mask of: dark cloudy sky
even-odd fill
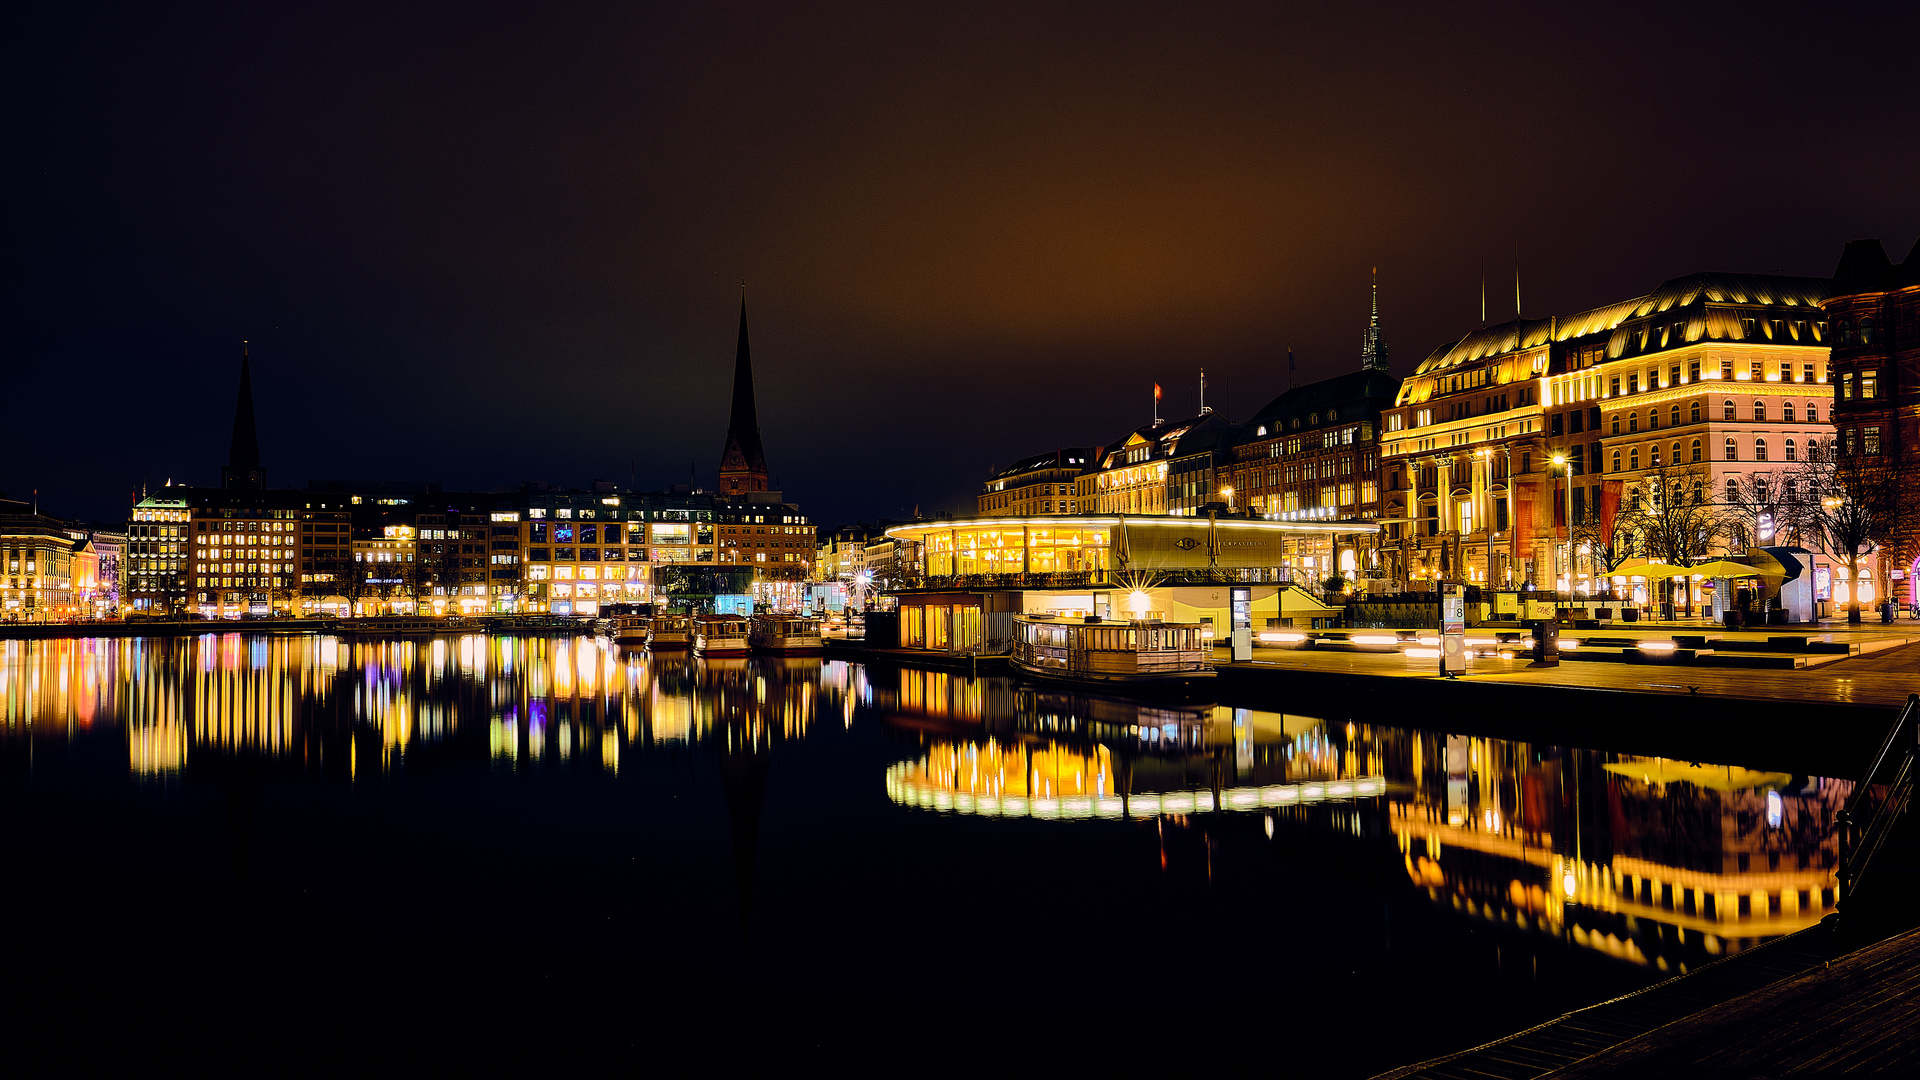
[[[265,460],[276,485],[322,478],[425,478],[481,489],[545,480],[712,481],[724,432],[739,283],[748,281],[763,437],[782,486],[823,521],[964,506],[989,463],[1112,437],[1147,419],[1151,383],[1166,385],[1170,412],[1190,408],[1199,368],[1231,379],[1231,411],[1242,416],[1284,387],[1288,342],[1307,380],[1356,365],[1371,266],[1378,266],[1395,373],[1477,324],[1480,260],[1487,259],[1495,318],[1510,316],[1513,246],[1520,245],[1528,314],[1593,307],[1698,269],[1828,274],[1846,238],[1881,236],[1898,260],[1920,232],[1917,5],[1667,4],[1636,6],[1433,4],[783,4],[87,6],[14,9],[7,32],[10,286],[0,422],[0,488],[68,514],[120,518],[130,488],[177,479],[212,483],[225,450],[241,339],[251,339]]]

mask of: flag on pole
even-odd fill
[[[1153,387],[1153,395],[1157,405],[1162,399],[1162,389],[1159,383],[1155,383]]]

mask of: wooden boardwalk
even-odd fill
[[[1375,1080],[1525,1080],[1542,1076],[1669,1075],[1659,1066],[1612,1072],[1572,1072],[1573,1068],[1625,1049],[1643,1038],[1720,1006],[1730,1004],[1822,967],[1837,956],[1844,945],[1825,923],[1721,960],[1643,990],[1583,1009],[1501,1040],[1452,1055],[1392,1070]],[[1709,1070],[1688,1072],[1688,1076],[1720,1075]],[[1757,1077],[1756,1071],[1737,1074]]]
[[[1725,1076],[1760,1077],[1857,1075],[1920,1076],[1920,929],[1903,934],[1698,1012],[1584,1058],[1548,1075],[1558,1078],[1685,1076],[1691,1078]]]

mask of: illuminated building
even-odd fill
[[[1896,498],[1905,501],[1905,515],[1886,542],[1889,557],[1881,560],[1883,595],[1912,604],[1918,600],[1913,582],[1920,569],[1920,475],[1913,463],[1920,450],[1920,242],[1911,249],[1901,265],[1891,264],[1879,240],[1858,240],[1847,244],[1835,272],[1832,294],[1823,306],[1832,327],[1832,418],[1841,445],[1857,448],[1862,460],[1881,460],[1899,476]]]
[[[84,609],[76,587],[76,573],[84,584],[91,555],[78,552],[79,545],[67,535],[64,521],[38,513],[31,503],[0,499],[0,584],[0,620],[29,622],[67,619],[92,612]]]
[[[1074,486],[1079,476],[1088,469],[1101,452],[1101,447],[1070,447],[1024,459],[996,473],[984,484],[977,498],[978,517],[1032,516],[1081,512]]]
[[[348,593],[356,615],[416,614],[418,586],[414,528],[403,525],[384,526],[379,535],[371,538],[355,538],[351,543],[354,565]]]
[[[1074,495],[1081,513],[1158,515],[1171,513],[1177,508],[1189,514],[1209,500],[1206,493],[1215,489],[1214,454],[1229,426],[1222,415],[1208,411],[1185,420],[1169,422],[1157,419],[1094,453],[1094,461],[1076,480]],[[1181,476],[1177,493],[1170,466],[1174,459],[1183,459],[1189,467]]]
[[[126,534],[87,527],[69,527],[64,532],[76,544],[76,555],[85,554],[85,578],[75,577],[75,600],[82,614],[97,617],[119,613],[124,596],[125,582],[124,552],[127,541]]]
[[[1231,586],[1248,587],[1256,629],[1273,620],[1326,617],[1333,612],[1290,586],[1297,581],[1296,552],[1332,537],[1377,531],[1377,525],[1142,515],[1073,515],[922,522],[888,528],[887,537],[917,545],[920,571],[892,593],[901,611],[900,645],[942,651],[977,651],[1010,639],[1015,613],[1053,613],[1067,616],[1108,615],[1199,623],[1226,633]]]
[[[128,609],[136,613],[171,614],[183,611],[187,605],[190,558],[189,542],[190,520],[187,497],[189,489],[168,487],[158,494],[143,497],[134,504],[127,527],[126,564]]]
[[[1480,329],[1433,351],[1402,384],[1393,408],[1383,416],[1382,494],[1392,575],[1400,581],[1443,580],[1592,591],[1591,565],[1574,545],[1572,576],[1568,572],[1569,512],[1573,529],[1595,525],[1621,495],[1602,481],[1631,482],[1649,470],[1654,446],[1669,461],[1676,437],[1688,466],[1698,444],[1701,464],[1723,489],[1726,476],[1747,472],[1759,438],[1771,460],[1784,460],[1786,438],[1802,440],[1827,434],[1827,412],[1809,420],[1806,410],[1825,392],[1826,324],[1818,306],[1828,287],[1822,279],[1726,274],[1697,274],[1668,281],[1647,295],[1568,316],[1516,320]]]
[[[1258,518],[1287,521],[1374,521],[1382,516],[1379,476],[1381,411],[1392,406],[1400,381],[1380,370],[1365,369],[1289,390],[1267,404],[1240,428],[1224,484],[1232,490],[1235,506]],[[1367,549],[1337,544],[1338,534],[1328,534],[1322,548],[1300,554],[1300,566],[1322,579],[1337,573],[1350,579],[1358,578]],[[1371,530],[1361,534],[1371,540],[1379,534]]]
[[[589,490],[555,490],[543,484],[528,485],[511,505],[504,499],[493,512],[490,564],[495,578],[496,609],[568,614],[596,614],[603,603],[645,603],[654,599],[654,583],[660,571],[675,565],[716,563],[713,496],[689,493],[624,493],[608,482],[595,482]],[[515,566],[507,558],[518,558],[518,591],[510,602],[503,588]],[[506,548],[509,535],[518,544],[517,551]]]

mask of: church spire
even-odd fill
[[[248,489],[263,489],[265,485],[264,471],[261,466],[256,424],[253,391],[251,383],[248,343],[243,342],[243,357],[233,426],[227,463],[222,472],[222,486],[227,488]]]
[[[743,284],[729,426],[719,471],[721,494],[768,490],[769,476],[758,427],[752,376],[745,298],[745,288]]]
[[[1363,336],[1363,351],[1362,370],[1376,370],[1384,372],[1388,369],[1388,350],[1381,333],[1378,300],[1377,266],[1373,272],[1371,317],[1369,325]]]

